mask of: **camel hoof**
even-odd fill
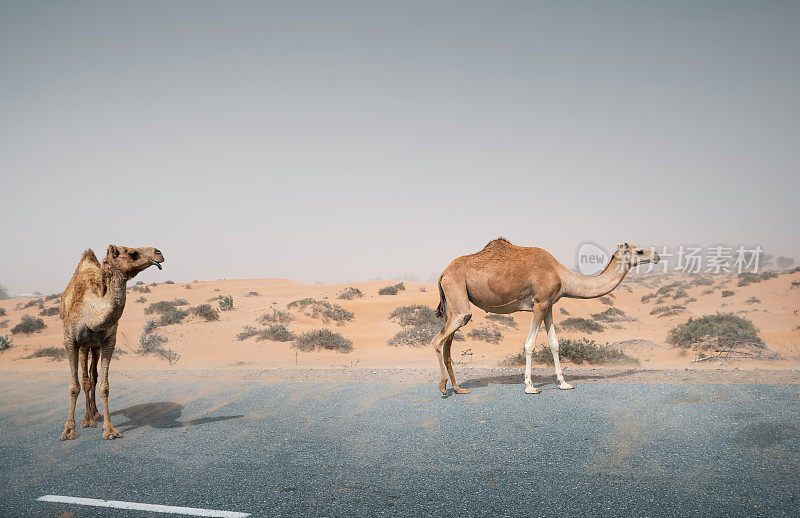
[[[96,421],[102,421],[102,415],[96,412],[93,415],[93,419]]]
[[[123,434],[115,429],[112,428],[112,429],[104,431],[103,438],[104,439],[112,440],[116,438],[122,438]]]
[[[528,394],[536,394],[541,392],[541,390],[531,385],[526,385],[525,389],[525,393]]]
[[[85,428],[90,427],[97,427],[97,422],[93,419],[85,419],[82,423],[81,427]]]
[[[438,386],[443,395],[447,395],[447,385],[446,381],[441,381]]]
[[[558,388],[562,390],[567,390],[574,389],[574,387],[570,384],[565,382],[558,384]]]
[[[77,439],[79,436],[75,430],[73,429],[67,429],[61,434],[60,439],[61,441],[72,440]]]
[[[454,387],[453,389],[456,394],[467,394],[470,392],[469,389],[467,389],[459,387]]]

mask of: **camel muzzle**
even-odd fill
[[[162,270],[162,267],[160,263],[155,261],[151,259],[150,262],[151,264],[156,266],[159,270]]]

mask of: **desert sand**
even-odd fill
[[[251,371],[265,369],[406,369],[438,375],[436,359],[431,347],[387,346],[387,341],[403,328],[387,317],[397,307],[419,303],[434,308],[438,303],[438,288],[432,283],[405,282],[406,289],[395,295],[379,295],[377,290],[398,281],[380,281],[338,285],[310,285],[283,279],[244,279],[149,285],[150,293],[130,292],[121,322],[112,370],[195,370],[225,368]],[[800,281],[800,273],[788,274],[740,288],[734,276],[716,276],[714,285],[686,287],[688,297],[674,299],[668,294],[661,305],[681,305],[686,311],[666,318],[651,314],[657,299],[644,303],[640,299],[667,284],[690,278],[677,275],[646,275],[633,272],[612,294],[613,307],[623,311],[630,321],[605,324],[605,331],[588,334],[560,329],[559,322],[568,317],[559,308],[576,317],[587,317],[611,307],[599,299],[581,300],[563,299],[556,304],[554,314],[559,338],[586,338],[615,345],[642,362],[629,368],[643,370],[723,369],[784,371],[800,369],[800,288],[791,288],[791,281]],[[776,360],[734,360],[693,363],[694,353],[677,349],[666,342],[669,329],[694,317],[717,312],[732,312],[751,320],[769,349],[780,357]],[[331,351],[300,352],[289,342],[238,340],[236,336],[246,324],[257,327],[256,318],[274,309],[287,310],[287,303],[307,297],[335,302],[356,315],[342,326],[311,317],[298,310],[290,310],[295,319],[287,325],[294,334],[325,327],[353,341],[354,349],[350,354]],[[507,357],[519,353],[530,326],[531,313],[513,313],[516,329],[488,321],[484,312],[475,307],[472,320],[462,333],[466,340],[454,342],[453,357],[462,369],[498,368]],[[25,314],[39,317],[40,307],[21,308],[29,299],[0,300],[6,314],[0,320],[7,323],[0,333],[13,339],[13,346],[0,354],[0,371],[68,371],[67,362],[43,358],[25,358],[41,347],[62,346],[59,315],[41,317],[47,326],[44,330],[28,335],[9,332]],[[208,300],[220,295],[232,295],[235,309],[220,312],[220,320],[209,322],[191,313],[182,323],[159,328],[159,333],[169,340],[164,346],[180,354],[180,359],[172,365],[159,356],[137,354],[139,339],[146,320],[158,315],[146,315],[144,309],[152,302],[182,298],[192,306],[207,303],[217,308],[217,302]],[[471,338],[465,333],[484,326],[497,327],[503,334],[499,343],[493,344]],[[337,300],[337,294],[350,285],[363,291],[363,298]],[[545,346],[546,336],[541,330],[537,338],[537,347]],[[58,298],[45,302],[44,308],[57,307]],[[722,290],[734,290],[733,296],[722,297]],[[761,302],[746,302],[753,296]],[[134,302],[143,296],[147,302]]]

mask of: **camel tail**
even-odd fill
[[[442,288],[441,281],[441,276],[438,283],[439,294],[440,296],[440,301],[438,306],[436,310],[436,315],[439,319],[446,315],[447,308],[446,299]]]

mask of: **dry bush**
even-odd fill
[[[621,350],[607,344],[599,346],[595,341],[584,338],[578,339],[569,339],[563,338],[558,340],[559,344],[559,359],[568,360],[576,364],[604,364],[625,363],[638,364],[639,360],[626,354]],[[532,355],[532,360],[538,363],[553,364],[552,352],[548,347],[535,350]],[[524,365],[526,361],[524,351],[522,351],[516,355],[506,358],[502,363],[507,366]]]
[[[485,317],[489,320],[503,325],[514,329],[518,329],[518,326],[513,317],[505,315],[497,314],[489,314]]]
[[[262,325],[278,323],[287,323],[291,322],[295,318],[288,312],[279,310],[272,308],[272,314],[266,313],[257,319]]]
[[[337,299],[346,300],[351,300],[355,298],[363,298],[363,293],[360,289],[353,287],[348,287],[343,290],[337,295]]]
[[[39,318],[28,316],[30,315],[23,315],[21,322],[11,329],[11,334],[31,334],[42,330],[46,328],[43,320]]]
[[[432,308],[421,305],[410,305],[396,308],[389,316],[389,320],[393,320],[405,328],[387,342],[391,346],[420,346],[429,345],[433,339],[441,330],[445,322],[444,318],[438,318]],[[454,339],[458,341],[464,340],[460,333],[456,333]]]
[[[736,293],[735,292],[731,290],[724,290],[721,292],[721,296],[724,298],[732,296]]]
[[[306,332],[296,337],[293,342],[293,347],[303,351],[313,351],[322,349],[331,350],[343,353],[350,353],[353,349],[353,342],[338,333],[333,332],[328,329],[319,329]]]
[[[470,331],[467,335],[469,337],[477,340],[481,340],[486,342],[495,344],[499,343],[502,338],[502,333],[496,328],[488,327],[484,326],[484,327],[474,329]]]
[[[719,349],[729,346],[744,346],[761,349],[766,347],[763,341],[758,335],[758,331],[751,321],[730,313],[719,313],[712,315],[707,315],[695,319],[691,318],[685,323],[677,326],[669,331],[667,341],[677,347],[700,349]]]
[[[30,355],[25,357],[25,359],[39,358],[42,357],[49,358],[56,361],[60,361],[66,359],[67,357],[66,349],[63,347],[57,347],[52,346],[48,347],[43,347],[35,351]]]
[[[397,295],[399,291],[404,291],[406,288],[404,283],[402,282],[396,284],[384,287],[379,289],[378,294],[381,295]]]
[[[671,316],[683,313],[686,309],[680,305],[673,305],[671,306],[658,306],[653,309],[650,313],[651,315],[655,315],[659,318]]]
[[[602,322],[609,323],[617,322],[632,321],[633,319],[626,316],[625,312],[613,307],[611,307],[602,312],[596,313],[591,315],[594,320],[598,322]]]
[[[219,320],[219,312],[213,308],[208,304],[201,304],[195,307],[189,308],[190,312],[204,319],[209,322]]]
[[[588,333],[601,332],[604,330],[604,326],[596,321],[580,317],[570,317],[561,322],[560,327],[565,330],[572,331],[580,331]]]
[[[321,318],[325,324],[333,320],[341,327],[344,323],[353,319],[355,315],[337,304],[333,304],[327,301],[310,298],[306,298],[292,301],[286,307],[290,309],[296,308],[312,318]]]
[[[59,307],[55,306],[47,308],[46,308],[39,312],[39,315],[47,317],[51,316],[55,316],[59,315]]]

